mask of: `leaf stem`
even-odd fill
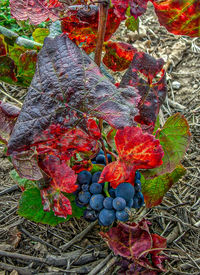
[[[107,18],[109,5],[109,1],[107,0],[105,0],[105,2],[99,4],[99,20],[98,25],[97,42],[95,51],[95,55],[94,60],[97,65],[100,66],[101,60],[102,51],[104,39],[106,28]]]
[[[110,195],[108,191],[109,182],[105,182],[104,185],[104,191],[107,197],[110,197]]]
[[[101,142],[102,148],[104,152],[106,161],[106,165],[108,165],[109,164],[107,155],[106,150],[103,139],[101,137],[100,142]]]

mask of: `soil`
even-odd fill
[[[144,217],[152,222],[151,230],[167,238],[167,249],[164,253],[168,255],[169,260],[166,264],[166,271],[160,274],[200,274],[200,248],[199,244],[200,232],[200,184],[199,180],[200,174],[200,81],[199,73],[200,67],[200,38],[194,39],[187,37],[176,36],[167,32],[165,28],[160,26],[150,4],[147,13],[141,17],[140,34],[124,29],[123,23],[112,39],[128,42],[137,48],[150,54],[157,58],[163,57],[166,63],[168,87],[168,97],[162,108],[161,118],[165,120],[171,115],[177,112],[182,113],[188,121],[192,135],[191,144],[186,154],[183,164],[187,169],[187,174],[168,192],[160,205],[151,209],[142,208],[135,213],[133,219],[138,220]],[[82,219],[78,220],[72,219],[68,222],[54,227],[38,224],[27,220],[17,215],[17,206],[21,193],[19,189],[2,195],[1,192],[15,185],[8,172],[14,168],[5,155],[2,145],[0,157],[0,251],[24,254],[44,259],[48,255],[54,255],[56,259],[61,255],[68,259],[64,265],[56,266],[53,262],[46,264],[45,261],[38,263],[32,259],[12,257],[0,256],[0,274],[87,274],[97,266],[97,264],[102,263],[101,271],[91,274],[117,274],[116,258],[109,250],[98,234],[100,227],[96,224],[92,226],[90,231],[84,235],[82,231],[90,225]],[[22,102],[27,91],[1,82],[9,95]],[[61,246],[67,243],[80,233],[83,234],[82,238],[70,246],[66,251],[61,253]],[[0,98],[12,102],[10,98],[1,94]],[[120,73],[113,74],[117,81],[121,77]]]

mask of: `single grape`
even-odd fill
[[[128,221],[129,217],[129,215],[127,211],[127,209],[125,209],[121,211],[116,211],[116,218],[120,221],[124,222]]]
[[[117,211],[121,211],[122,210],[126,207],[126,203],[125,199],[124,199],[121,197],[116,197],[113,201],[113,208],[117,210]]]
[[[115,193],[116,197],[121,197],[125,199],[127,201],[131,200],[134,197],[135,191],[134,187],[129,183],[125,182],[124,182],[120,184],[119,184],[116,189]]]
[[[91,182],[92,176],[90,172],[88,171],[84,170],[82,171],[78,174],[78,175],[77,179],[79,183],[79,184],[83,185],[81,184],[89,184]]]
[[[81,208],[82,208],[86,205],[84,203],[80,202],[80,199],[79,201],[78,197],[76,197],[75,200],[76,205]]]
[[[91,199],[90,197],[90,201],[89,203],[92,209],[99,211],[103,208],[103,204],[104,196],[101,194],[94,194],[96,195],[92,195]]]
[[[104,208],[112,210],[110,209],[113,209],[113,198],[111,197],[106,197],[103,202],[103,204]]]
[[[107,154],[108,161],[109,163],[112,162],[112,158],[110,154]]]
[[[98,217],[98,213],[94,210],[90,210],[86,209],[84,212],[84,216],[85,220],[91,222],[95,221]]]
[[[79,201],[85,204],[87,204],[90,200],[91,196],[90,192],[86,191],[86,192],[83,191],[79,193],[78,196]]]
[[[97,171],[99,172],[95,172],[92,177],[92,182],[95,183],[93,182],[98,182],[101,174],[101,171]]]
[[[127,202],[127,207],[132,208],[133,204],[133,199],[132,199],[128,201]]]
[[[96,161],[92,161],[92,164],[96,164]]]
[[[99,214],[99,219],[100,225],[107,226],[111,225],[115,220],[115,211],[113,210],[105,209],[105,208],[101,210]]]
[[[98,155],[96,158],[96,163],[99,164],[106,164],[106,160],[104,155]]]
[[[115,198],[115,189],[111,188],[110,187],[109,192],[110,196],[113,198]]]
[[[141,175],[139,171],[136,171],[135,174],[135,179],[141,180],[139,179],[141,179]]]
[[[141,190],[141,183],[139,179],[136,179],[135,182],[135,186],[134,184],[135,190],[136,192],[140,192]]]
[[[100,194],[102,191],[102,185],[98,183],[92,183],[90,186],[90,190],[89,188],[90,193],[95,194]]]

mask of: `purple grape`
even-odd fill
[[[133,199],[129,200],[127,203],[127,207],[132,208],[133,204]]]
[[[97,171],[99,172],[95,172],[92,177],[92,183],[97,182],[98,182],[101,174],[101,171]]]
[[[90,190],[89,188],[90,193],[95,194],[100,194],[102,191],[102,185],[98,183],[92,183],[90,186]]]
[[[117,210],[117,211],[121,211],[122,210],[126,207],[126,203],[125,199],[124,199],[121,197],[116,197],[113,201],[113,208]]]
[[[103,208],[103,204],[104,196],[101,194],[94,194],[96,195],[92,195],[91,199],[90,197],[90,201],[89,203],[92,209],[99,211]]]
[[[109,192],[110,196],[113,198],[115,198],[115,189],[111,188],[110,187]]]
[[[83,191],[79,193],[78,196],[79,201],[85,204],[89,203],[91,196],[90,192],[86,191],[86,192]]]
[[[77,181],[80,182],[78,183],[82,185],[83,184],[90,184],[92,177],[91,173],[88,171],[84,170],[82,171],[78,174]]]
[[[121,197],[125,199],[127,201],[131,200],[134,197],[135,191],[134,187],[129,183],[125,182],[124,182],[120,184],[119,184],[116,189],[115,193],[116,197]]]
[[[137,192],[134,197],[133,200],[133,208],[141,208],[144,204],[144,197],[142,193],[141,192]]]
[[[120,221],[124,222],[128,221],[129,217],[129,215],[127,211],[127,209],[125,209],[121,211],[116,211],[116,218]]]
[[[111,225],[115,220],[115,211],[113,210],[105,209],[105,208],[101,210],[99,214],[99,221],[100,225],[107,226]]]
[[[140,192],[141,190],[141,183],[139,179],[136,179],[135,182],[135,186],[134,184],[135,190],[136,192]]]
[[[112,158],[110,154],[107,154],[108,161],[109,163],[112,162]]]
[[[113,209],[113,198],[111,197],[106,197],[103,202],[103,204],[104,208],[112,210],[110,209]]]
[[[84,216],[85,220],[91,222],[95,221],[98,217],[98,212],[97,214],[95,210],[90,210],[86,209],[84,212]]]
[[[104,164],[105,165],[106,164],[106,160],[104,155],[98,155],[96,158],[96,163],[99,164]]]
[[[136,171],[135,174],[135,179],[141,180],[139,179],[141,179],[141,175],[139,171]]]

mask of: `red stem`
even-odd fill
[[[95,56],[94,60],[97,65],[100,66],[101,62],[102,49],[103,47],[104,39],[106,28],[107,19],[109,4],[108,0],[107,0],[103,3],[100,3],[99,6],[99,18],[98,27],[97,42],[95,52]]]

